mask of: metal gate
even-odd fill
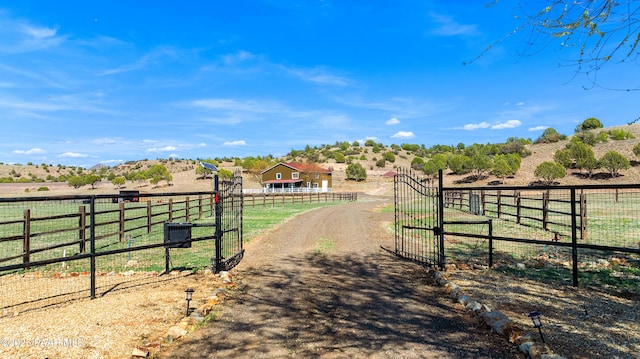
[[[441,192],[442,184],[440,179],[436,185],[435,180],[425,177],[421,177],[410,170],[399,169],[394,178],[395,245],[395,251],[396,255],[430,266],[444,267],[445,260],[442,229],[442,211],[443,205]]]
[[[244,251],[242,238],[243,218],[243,202],[242,177],[240,172],[236,172],[232,178],[228,180],[219,181],[218,174],[214,178],[214,189],[216,193],[216,235],[216,251],[215,256],[212,260],[212,266],[216,273],[225,270],[229,270],[238,264],[243,257]]]

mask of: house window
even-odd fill
[[[276,173],[276,179],[278,180],[282,179],[282,173]]]
[[[315,179],[319,179],[320,178],[320,174],[318,173],[315,174]]]
[[[291,177],[292,175],[292,179],[298,179],[299,177],[299,173],[297,172],[292,172]]]

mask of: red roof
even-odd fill
[[[323,168],[318,165],[311,163],[302,163],[293,162],[289,163],[284,164],[295,169],[296,169],[302,172],[312,172],[327,173],[331,173],[331,171],[327,169]]]

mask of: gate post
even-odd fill
[[[214,233],[215,241],[215,265],[214,272],[219,273],[222,269],[222,222],[221,224],[222,216],[222,207],[220,201],[219,183],[219,179],[218,174],[214,174],[214,183],[215,205],[215,235]]]
[[[441,270],[444,270],[446,262],[444,243],[444,221],[443,216],[444,209],[443,186],[443,171],[440,169],[438,173],[438,208],[437,219],[439,231],[439,248],[440,246],[439,255],[439,265]]]

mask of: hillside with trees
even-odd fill
[[[357,190],[371,184],[382,186],[389,182],[383,175],[397,168],[410,168],[418,174],[433,179],[443,169],[445,184],[462,186],[556,184],[640,183],[638,160],[640,153],[640,124],[604,128],[600,120],[589,118],[576,126],[574,134],[560,134],[554,128],[547,128],[537,139],[509,138],[503,143],[440,145],[427,146],[420,144],[403,143],[387,145],[371,140],[360,143],[356,141],[312,146],[299,150],[293,149],[280,159],[271,155],[241,158],[165,159],[132,161],[111,167],[99,165],[89,169],[71,166],[44,164],[0,164],[0,187],[4,192],[41,192],[49,190],[83,191],[98,190],[111,194],[123,188],[148,191],[185,190],[208,190],[211,185],[211,175],[198,163],[207,162],[217,165],[223,178],[231,177],[233,171],[242,170],[246,188],[261,188],[259,173],[279,162],[315,163],[334,171],[334,190]]]

